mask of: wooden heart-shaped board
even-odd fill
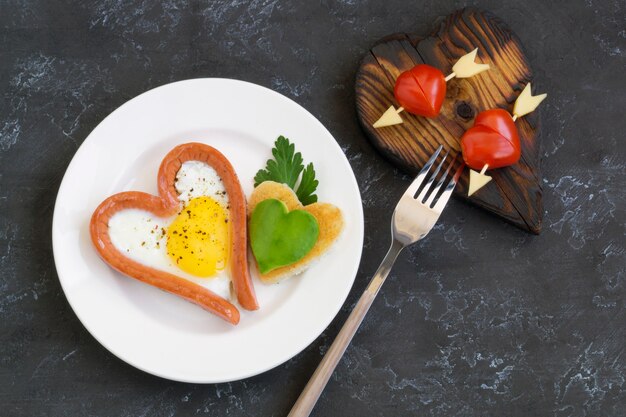
[[[436,31],[426,38],[404,33],[390,35],[377,42],[363,59],[356,76],[356,106],[361,125],[374,146],[393,163],[406,172],[416,174],[440,144],[452,151],[460,152],[460,138],[465,131],[473,126],[476,115],[481,111],[494,108],[511,110],[516,99],[524,87],[532,78],[532,73],[519,40],[503,22],[487,12],[466,8],[447,16]],[[455,191],[459,196],[499,216],[523,229],[536,234],[540,233],[542,220],[542,193],[540,169],[539,130],[540,122],[539,111],[519,119],[516,123],[521,143],[521,159],[516,165],[489,171],[493,180],[471,197],[467,197],[467,169]],[[400,74],[418,64],[425,63],[438,68],[447,75],[458,58],[479,47],[477,62],[488,63],[491,69],[468,79],[453,79],[448,82],[446,97],[439,115],[433,118],[420,117],[404,112],[402,124],[376,129],[372,125],[392,103],[397,107],[393,92],[395,81]]]

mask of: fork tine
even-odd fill
[[[405,197],[407,195],[413,198],[433,164],[443,148],[443,145],[440,145],[427,162],[414,180],[404,193]]]
[[[443,157],[441,161],[436,168],[425,185],[417,198],[418,201],[422,202],[425,198],[433,183],[435,179],[445,162],[445,161],[449,154],[448,150]]]
[[[438,212],[442,212],[450,197],[452,193],[465,166],[462,162],[459,167],[441,195],[439,199],[432,209]]]
[[[436,185],[433,190],[425,204],[429,207],[431,206],[435,198],[439,192],[442,186],[448,178],[449,173],[452,168],[456,163],[458,159],[458,155],[456,155],[452,160]]]

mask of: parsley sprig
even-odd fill
[[[255,187],[265,181],[274,181],[280,183],[284,183],[294,190],[298,198],[303,205],[307,205],[317,202],[317,195],[314,193],[319,183],[315,178],[315,172],[313,164],[309,163],[305,168],[303,164],[303,159],[300,152],[295,152],[295,145],[291,143],[288,139],[281,135],[275,142],[272,154],[274,158],[267,161],[265,169],[260,169],[254,177]],[[302,175],[299,184],[296,186],[301,173]]]

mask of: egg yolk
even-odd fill
[[[222,205],[212,198],[208,197],[199,197],[191,200],[178,215],[168,228],[167,235],[167,252],[172,261],[183,271],[198,277],[209,277],[224,269],[227,265],[230,252],[230,228],[228,216],[228,212]]]

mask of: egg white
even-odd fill
[[[175,187],[179,195],[179,199],[185,206],[191,199],[203,196],[212,197],[224,207],[228,207],[228,197],[223,182],[215,170],[206,163],[199,161],[187,161],[183,163],[176,176]]]
[[[224,298],[232,300],[231,289],[231,281],[229,268],[219,272],[215,276],[207,278],[199,278],[179,269],[167,254],[167,229],[176,217],[160,218],[147,211],[138,209],[126,209],[115,213],[110,219],[108,224],[110,239],[115,248],[131,259],[144,265],[176,275],[200,285],[214,292]],[[198,161],[185,161],[176,175],[175,187],[179,194],[179,199],[185,207],[191,199],[203,196],[212,197],[226,209],[228,205],[228,197],[223,182],[215,170],[206,163]]]

